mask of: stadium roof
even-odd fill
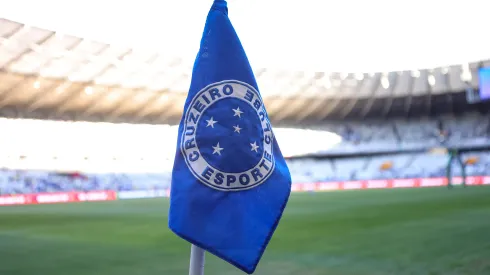
[[[395,7],[393,1],[379,2],[383,9],[375,8],[377,1],[302,1],[300,10],[296,1],[280,1],[281,13],[277,12],[277,1],[231,1],[232,17],[254,66],[259,86],[272,120],[300,122],[339,118],[453,112],[470,108],[464,99],[465,81],[474,87],[478,86],[476,73],[479,66],[490,64],[486,60],[489,41],[483,39],[477,43],[469,43],[466,38],[478,38],[485,16],[478,16],[484,9],[465,10],[472,7],[471,1],[444,3],[444,13],[434,13],[442,7],[433,3],[412,2]],[[111,1],[98,1],[95,10],[89,2],[19,0],[1,11],[1,15],[24,23],[0,19],[0,109],[3,116],[85,120],[157,123],[177,123],[190,81],[191,69],[209,2],[201,1],[192,2],[193,9],[183,8],[190,2],[176,1],[165,2],[163,7],[157,7],[154,1],[126,1],[116,8]],[[431,28],[430,20],[440,22],[445,28]],[[46,6],[57,7],[51,12],[44,12]],[[25,6],[42,13],[26,12]],[[273,18],[269,29],[262,26]]]
[[[265,0],[228,0],[230,8],[230,17],[239,34],[254,68],[260,68],[326,72],[384,72],[434,68],[480,61],[490,58],[488,51],[490,41],[483,36],[487,31],[486,1],[474,0],[432,1],[346,0],[341,1],[309,0],[295,1]],[[212,0],[165,1],[143,0],[120,0],[116,6],[112,0],[65,1],[61,0],[16,0],[1,8],[0,17],[42,28],[106,43],[151,51],[158,51],[185,58],[192,64],[198,47],[206,15]]]

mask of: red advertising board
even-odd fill
[[[116,199],[116,192],[112,191],[92,191],[90,192],[71,192],[49,193],[30,194],[16,195],[0,196],[0,205],[7,205],[30,204],[41,204],[64,203],[78,202],[95,201],[108,201]]]
[[[339,182],[329,182],[307,183],[296,183],[292,185],[292,191],[295,192],[321,191],[342,190],[371,189],[402,188],[427,187],[447,186],[448,183],[447,178],[442,177],[438,178],[426,178],[404,179],[374,180],[351,181]],[[468,176],[466,179],[466,185],[490,185],[490,176]],[[462,178],[460,177],[453,177],[453,184],[462,184]]]
[[[26,195],[9,195],[5,196],[0,196],[0,205],[12,205],[27,204]]]
[[[349,181],[341,182],[296,183],[292,184],[292,192],[309,192],[322,191],[345,190],[370,189],[403,188],[428,187],[446,186],[448,183],[446,178],[426,178],[404,179],[374,180]],[[12,195],[0,196],[0,206],[5,205],[47,204],[95,201],[110,201],[118,199],[118,194],[114,191],[93,191],[89,192],[70,192],[50,193],[30,194]],[[120,199],[124,199],[150,197],[161,197],[170,195],[170,189],[165,190],[155,190],[151,191],[151,195],[147,195],[148,191],[144,191],[144,196],[140,195],[141,191],[120,192]],[[466,185],[490,185],[490,176],[470,176],[466,178]],[[453,177],[453,184],[462,184],[462,178],[460,177]]]

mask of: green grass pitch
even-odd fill
[[[283,218],[256,272],[265,275],[310,275],[327,274],[352,275],[415,274],[419,275],[490,274],[490,186],[448,189],[444,188],[351,191],[293,194],[287,207]],[[0,275],[11,275],[46,274],[53,275],[148,275],[187,274],[190,248],[189,244],[175,236],[167,228],[168,199],[158,199],[58,205],[45,205],[10,207],[0,207]],[[206,274],[243,274],[229,264],[207,253],[206,264]]]

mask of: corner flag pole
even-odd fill
[[[191,247],[190,264],[189,271],[189,275],[204,275],[205,254],[205,251],[201,248],[197,246],[193,245]]]

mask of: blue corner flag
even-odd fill
[[[177,235],[195,245],[227,261],[247,273],[253,273],[278,224],[289,197],[291,186],[291,179],[289,171],[277,143],[252,70],[240,41],[228,17],[227,3],[223,0],[215,0],[209,12],[204,30],[199,52],[194,65],[191,84],[179,128],[177,151],[173,169],[170,202],[169,227]]]

